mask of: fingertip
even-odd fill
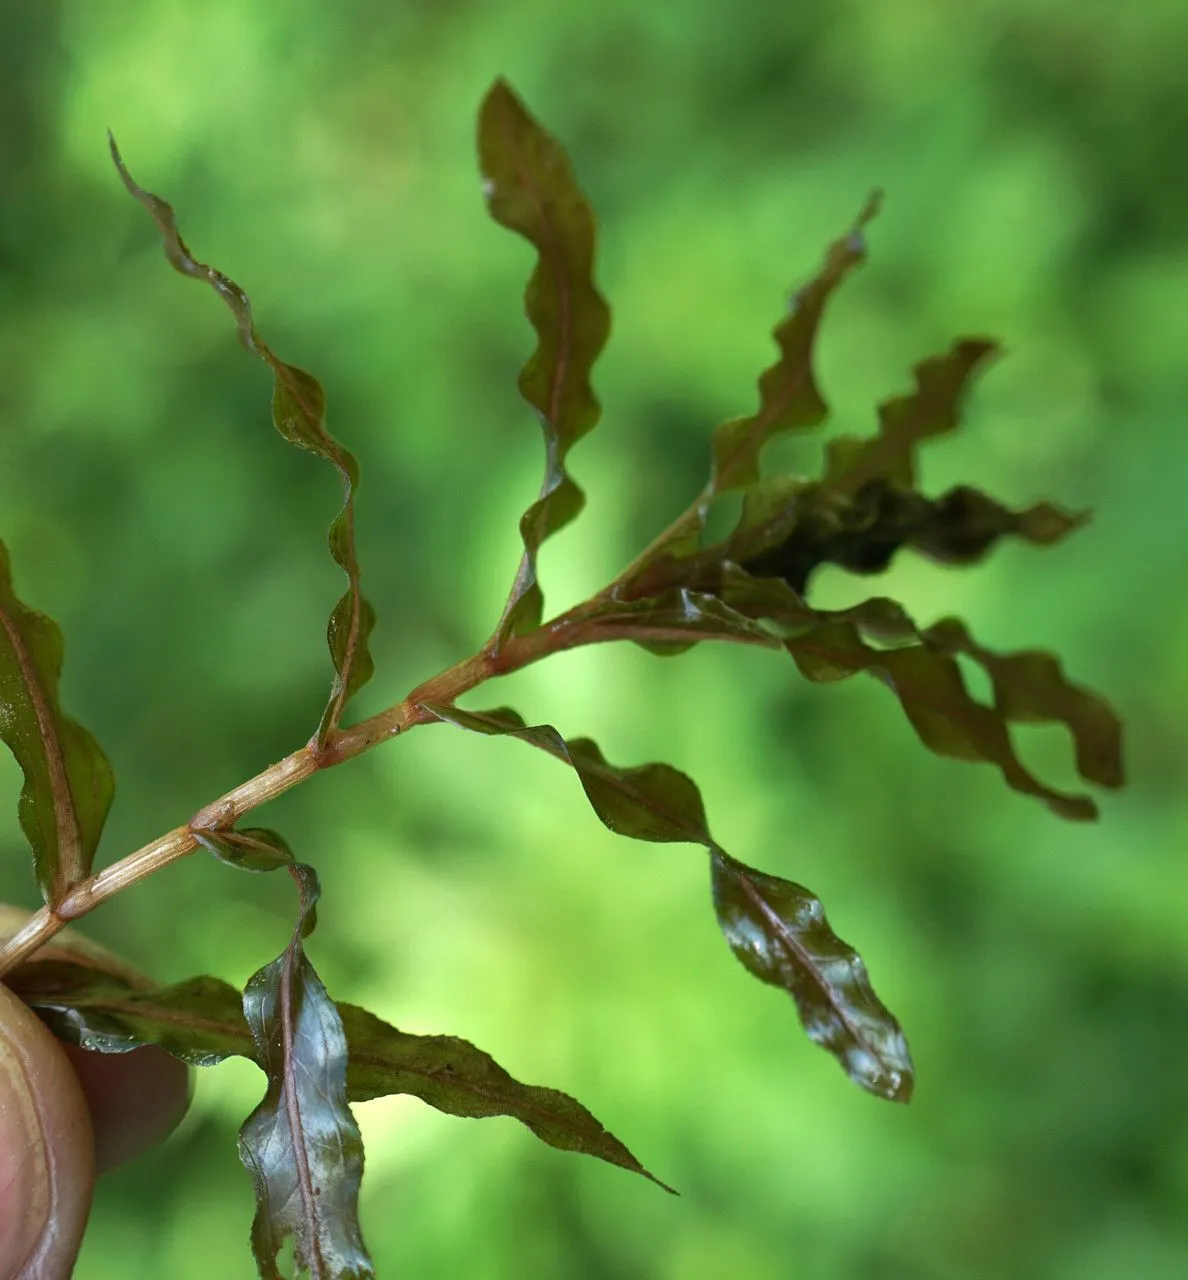
[[[26,1005],[0,984],[0,1276],[7,1280],[65,1280],[72,1272],[89,1211],[94,1180],[94,1149],[91,1125],[82,1088],[59,1044]]]
[[[157,1046],[147,1046],[120,1054],[105,1054],[66,1044],[60,1044],[76,1074],[90,1113],[94,1143],[96,1173],[104,1173],[130,1160],[168,1136],[183,1118],[192,1098],[192,1073],[184,1063]]]

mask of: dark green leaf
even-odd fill
[[[12,990],[36,1011],[58,1037],[87,1049],[107,1053],[126,1052],[145,1045],[158,1045],[191,1065],[208,1067],[234,1055],[255,1060],[255,1046],[243,1013],[241,995],[234,987],[213,977],[203,976],[170,986],[141,990],[116,976],[84,964],[61,961],[31,961],[5,978]]]
[[[866,259],[865,227],[878,213],[882,193],[873,192],[850,232],[832,244],[820,272],[793,296],[787,317],[772,331],[781,358],[759,377],[760,405],[754,414],[722,424],[714,433],[711,495],[749,486],[759,479],[759,456],[766,441],[794,429],[817,427],[827,419],[828,408],[817,386],[812,367],[813,348],[826,304],[849,273]]]
[[[258,1204],[250,1239],[263,1280],[278,1278],[276,1258],[287,1236],[293,1235],[298,1272],[307,1268],[312,1280],[361,1280],[375,1275],[358,1224],[358,1195],[364,1162],[361,1135],[348,1105],[346,1080],[348,1047],[342,1019],[305,954],[301,941],[312,926],[312,914],[319,891],[313,869],[298,863],[289,869],[300,890],[301,907],[298,922],[286,951],[248,980],[242,1006],[256,1046],[256,1057],[269,1079],[265,1098],[240,1129],[240,1155],[253,1180]]]
[[[551,1089],[525,1085],[514,1079],[491,1057],[463,1039],[441,1036],[418,1036],[402,1033],[363,1009],[343,1003],[339,1006],[350,1045],[348,1076],[349,1095],[354,1102],[392,1094],[412,1094],[447,1114],[469,1117],[511,1116],[526,1125],[537,1137],[557,1149],[590,1155],[644,1176],[672,1191],[639,1164],[631,1152],[573,1098]]]
[[[759,378],[759,407],[752,415],[722,423],[713,435],[711,477],[695,504],[646,550],[622,577],[632,587],[649,566],[661,557],[682,560],[696,554],[709,508],[718,495],[738,489],[748,489],[758,481],[760,456],[767,441],[793,430],[818,427],[828,419],[828,408],[816,382],[812,362],[817,333],[828,301],[850,272],[866,259],[865,226],[878,214],[882,192],[874,191],[850,231],[831,245],[819,273],[793,295],[786,317],[772,331],[780,356]]]
[[[89,871],[115,790],[111,767],[91,733],[64,714],[58,702],[58,687],[63,655],[62,632],[49,617],[24,605],[15,594],[6,547],[0,542],[0,734],[25,775],[18,809],[20,824],[32,848],[36,875],[45,900],[54,907]]]
[[[193,831],[198,843],[221,861],[241,869],[258,872],[266,872],[294,865],[295,859],[291,849],[283,837],[273,830],[261,828],[247,828],[241,830]]]
[[[965,632],[945,623],[936,633],[918,630],[906,611],[894,601],[879,597],[842,611],[814,611],[779,579],[756,580],[733,566],[725,576],[722,597],[740,613],[776,622],[788,632],[784,643],[803,675],[817,683],[843,679],[859,671],[868,671],[894,691],[922,743],[941,756],[996,764],[1012,789],[1041,798],[1062,817],[1089,821],[1097,816],[1096,804],[1087,796],[1065,794],[1043,784],[1020,761],[1011,742],[1007,721],[1062,720],[1075,732],[1080,773],[1087,780],[1117,786],[1121,779],[1120,730],[1116,717],[1103,701],[1064,682],[1056,660],[1045,654],[995,655],[975,645]],[[995,709],[970,697],[953,651],[963,651],[984,665],[1000,691]]]
[[[159,227],[167,260],[181,273],[208,283],[233,313],[242,345],[266,363],[274,375],[272,410],[274,426],[287,441],[332,463],[337,469],[344,484],[344,505],[330,526],[328,543],[332,556],[348,578],[348,588],[332,611],[326,635],[336,674],[331,693],[316,739],[320,748],[338,728],[347,700],[372,677],[373,665],[367,642],[375,622],[374,611],[362,594],[355,545],[355,494],[359,479],[358,461],[326,428],[324,390],[311,374],[278,358],[255,330],[250,302],[243,290],[220,271],[195,259],[179,234],[172,206],[139,186],[131,177],[111,137],[111,154],[127,190],[150,212]]]
[[[873,480],[883,480],[905,489],[916,488],[914,448],[923,439],[953,431],[958,426],[960,405],[968,383],[976,369],[999,350],[995,342],[983,339],[967,339],[956,342],[949,353],[925,359],[913,368],[917,388],[908,395],[887,400],[879,406],[880,433],[873,439],[838,438],[828,444],[825,484],[838,492],[854,493]]]
[[[755,976],[792,994],[808,1037],[833,1055],[856,1084],[888,1100],[908,1102],[914,1083],[914,1070],[901,1026],[876,996],[860,956],[830,929],[819,899],[798,884],[760,873],[715,850],[711,852],[713,896],[719,923],[735,955]]]
[[[551,725],[527,726],[517,712],[507,708],[472,713],[446,704],[420,703],[422,707],[441,720],[472,731],[490,735],[510,735],[539,748],[573,767],[597,816],[613,832],[639,839],[657,842],[682,841],[711,844],[701,798],[696,785],[686,775],[666,764],[652,764],[624,769],[609,765],[592,739],[578,738],[567,742]]]
[[[544,600],[536,578],[536,554],[543,541],[577,516],[585,499],[565,470],[565,458],[571,447],[597,424],[601,410],[590,384],[591,370],[609,335],[610,313],[593,280],[595,229],[593,213],[576,180],[563,147],[532,117],[509,85],[500,78],[486,95],[479,115],[478,150],[488,208],[493,220],[527,238],[539,255],[526,291],[524,309],[538,336],[538,346],[520,374],[520,393],[539,413],[546,444],[546,468],[540,496],[520,520],[525,551],[495,638],[496,643],[539,626]]]
[[[1004,719],[1019,723],[1064,723],[1073,738],[1078,774],[1086,780],[1114,789],[1123,785],[1122,730],[1118,717],[1102,698],[1067,680],[1057,657],[1039,650],[998,655],[976,643],[960,620],[947,617],[923,632],[924,641],[938,650],[963,653],[977,661],[991,677],[996,709]]]
[[[510,708],[474,713],[443,704],[419,704],[441,720],[475,732],[516,737],[573,766],[599,819],[614,832],[653,842],[685,841],[704,845],[711,856],[715,901],[720,923],[733,950],[760,979],[783,986],[795,996],[807,1034],[839,1060],[853,1081],[884,1098],[906,1101],[912,1088],[912,1066],[900,1028],[871,991],[861,959],[829,930],[818,900],[799,886],[754,871],[728,857],[711,836],[698,789],[689,777],[667,765],[652,764],[625,769],[610,765],[589,739],[564,740],[552,726],[529,726]],[[748,954],[763,945],[768,961]]]
[[[411,1035],[400,1031],[358,1006],[337,1004],[348,1044],[347,1100],[354,1103],[396,1094],[412,1095],[447,1115],[476,1118],[508,1116],[520,1121],[540,1139],[557,1149],[590,1155],[657,1181],[577,1100],[555,1090],[521,1084],[475,1045],[456,1037]],[[171,986],[140,991],[127,981],[84,964],[61,961],[31,961],[9,974],[5,982],[33,1009],[59,1038],[97,1052],[120,1053],[145,1045],[158,1045],[192,1065],[208,1066],[235,1055],[259,1063],[259,1053],[244,1015],[241,996],[232,985],[207,976]]]

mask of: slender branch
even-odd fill
[[[185,826],[178,827],[75,885],[55,908],[40,908],[18,932],[0,944],[0,977],[22,963],[70,922],[81,918],[105,901],[201,846],[195,833],[231,829],[246,813],[281,795],[318,772],[342,763],[417,725],[437,720],[418,705],[424,701],[452,703],[462,694],[493,677],[514,671],[549,654],[582,642],[574,627],[584,608],[580,606],[536,630],[506,643],[497,658],[484,650],[416,687],[404,700],[346,730],[337,731],[319,752],[315,740],[198,810]]]

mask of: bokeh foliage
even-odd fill
[[[1073,541],[1041,554],[1013,544],[965,573],[898,562],[887,585],[922,623],[956,611],[995,649],[1050,645],[1078,678],[1109,692],[1130,724],[1131,792],[1108,800],[1100,826],[1066,826],[983,771],[928,758],[877,688],[809,686],[765,653],[700,650],[670,665],[623,645],[566,655],[497,689],[530,719],[596,738],[614,760],[666,759],[697,777],[726,846],[770,850],[764,868],[813,885],[912,1035],[918,1092],[906,1111],[866,1101],[802,1037],[782,998],[724,964],[700,859],[685,848],[616,842],[549,762],[509,743],[432,730],[315,780],[261,816],[294,832],[321,873],[326,911],[310,950],[329,986],[409,1031],[465,1035],[518,1076],[576,1094],[683,1198],[540,1148],[511,1121],[458,1122],[401,1099],[358,1108],[369,1155],[363,1217],[381,1274],[702,1277],[1173,1277],[1183,1270],[1188,1151],[1185,829],[1180,494],[1188,468],[1181,296],[1188,279],[1188,179],[1179,161],[1188,115],[1180,63],[1188,16],[1180,5],[824,3],[761,9],[745,24],[723,0],[666,6],[280,4],[24,5],[0,6],[0,158],[9,195],[0,211],[0,509],[23,597],[55,616],[68,639],[62,698],[104,743],[121,784],[99,860],[131,850],[303,740],[327,687],[323,621],[342,585],[321,538],[337,507],[319,467],[283,447],[268,423],[269,376],[237,350],[220,305],[172,276],[109,168],[102,131],[110,124],[135,169],[185,210],[188,241],[248,288],[273,348],[326,383],[331,429],[361,457],[360,555],[380,621],[371,640],[382,673],[357,699],[371,710],[482,642],[521,550],[516,521],[539,486],[538,435],[514,389],[533,336],[517,312],[530,252],[488,222],[474,173],[473,110],[493,76],[506,73],[568,147],[601,219],[600,274],[616,323],[596,384],[605,419],[571,459],[590,509],[540,553],[555,606],[597,589],[657,530],[635,480],[664,462],[675,516],[701,483],[709,428],[750,408],[774,310],[874,183],[889,193],[870,235],[870,263],[834,303],[820,349],[837,431],[867,433],[875,401],[906,390],[906,369],[959,332],[994,333],[1008,350],[978,387],[964,431],[932,446],[923,467],[930,492],[969,477],[1019,506],[1049,493],[1098,515]],[[102,1183],[79,1277],[242,1274],[249,1205],[231,1134],[259,1091],[255,1069],[229,1064],[204,1075],[192,1118],[170,1146]],[[288,939],[292,902],[272,877],[232,877],[206,859],[175,867],[93,917],[92,931],[168,982],[208,969],[214,952],[237,984]],[[10,899],[34,903],[16,819],[0,815]],[[1065,766],[1055,730],[1027,744],[1047,775]],[[820,589],[840,607],[866,591],[837,572]],[[799,441],[786,455],[814,470],[820,444]],[[20,774],[0,772],[14,814]]]

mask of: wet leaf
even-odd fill
[[[520,1121],[541,1140],[558,1149],[590,1155],[646,1177],[672,1192],[641,1165],[631,1152],[574,1099],[555,1090],[521,1084],[489,1056],[465,1040],[443,1036],[415,1036],[402,1033],[365,1010],[347,1004],[339,1005],[350,1045],[349,1094],[356,1101],[393,1094],[412,1094],[444,1113],[468,1117],[510,1116]]]
[[[232,311],[242,346],[265,362],[274,375],[272,414],[275,427],[287,441],[330,462],[339,471],[344,487],[344,505],[329,527],[328,544],[332,557],[348,578],[347,590],[334,607],[328,624],[327,639],[336,675],[316,740],[321,748],[339,726],[347,700],[372,677],[374,667],[367,643],[375,622],[373,609],[362,594],[355,542],[355,496],[360,472],[355,456],[328,432],[325,420],[325,394],[319,382],[309,373],[279,359],[255,330],[250,301],[242,289],[220,271],[195,259],[179,234],[174,209],[162,199],[140,187],[131,176],[122,159],[113,138],[109,138],[112,156],[126,189],[149,211],[160,229],[166,258],[180,273],[207,282]]]
[[[255,1046],[243,1014],[241,994],[230,984],[205,975],[174,985],[143,990],[107,972],[67,961],[31,961],[5,978],[11,989],[36,1011],[58,1038],[96,1052],[120,1053],[155,1044],[194,1066],[212,1066],[233,1055],[255,1060]]]
[[[538,337],[538,346],[524,367],[519,380],[520,392],[539,415],[546,443],[546,468],[540,496],[521,519],[524,554],[496,636],[496,647],[509,637],[536,628],[542,617],[543,596],[536,577],[536,554],[543,541],[576,517],[585,500],[564,466],[570,447],[595,426],[602,412],[590,384],[592,367],[609,337],[610,312],[594,283],[595,216],[576,180],[564,148],[530,114],[506,81],[500,79],[489,89],[479,114],[478,152],[490,217],[529,240],[539,255],[525,294],[525,311]]]
[[[734,952],[754,974],[793,993],[808,1036],[836,1057],[853,1081],[874,1094],[892,1100],[907,1101],[912,1089],[912,1066],[902,1031],[871,990],[861,958],[830,931],[818,900],[798,885],[759,873],[730,858],[711,837],[698,787],[686,775],[663,763],[624,768],[610,765],[590,739],[566,740],[551,726],[526,726],[519,714],[507,708],[477,713],[442,704],[419,704],[441,720],[478,733],[514,736],[572,765],[596,814],[611,831],[653,842],[685,841],[704,845],[711,858],[715,904],[719,922]]]
[[[855,1083],[886,1100],[908,1102],[914,1085],[914,1070],[902,1028],[874,993],[861,957],[830,929],[819,899],[797,884],[755,871],[715,849],[711,854],[713,894],[718,921],[735,955],[758,979],[791,993],[808,1037],[833,1055]]]
[[[62,632],[49,617],[24,605],[15,594],[6,547],[0,542],[0,737],[12,752],[25,777],[18,805],[19,823],[32,848],[35,872],[44,898],[53,907],[89,872],[115,790],[111,767],[92,734],[62,712],[57,696],[63,653]]]
[[[243,1010],[269,1084],[263,1101],[241,1126],[239,1152],[256,1189],[257,1209],[250,1238],[261,1276],[268,1280],[278,1277],[276,1258],[287,1236],[293,1236],[297,1270],[307,1269],[313,1280],[358,1280],[375,1275],[358,1223],[358,1196],[363,1167],[363,1144],[347,1098],[348,1045],[341,1017],[304,952],[302,940],[310,930],[319,889],[312,869],[299,863],[288,868],[300,892],[300,914],[291,941],[281,956],[254,974],[243,991]]]
[[[953,431],[959,424],[960,405],[972,376],[998,349],[997,343],[984,339],[960,339],[947,354],[925,359],[912,369],[917,386],[912,393],[884,401],[879,407],[880,433],[872,439],[838,438],[827,445],[824,484],[837,492],[854,493],[873,480],[882,480],[908,490],[916,488],[915,446],[925,439]]]

